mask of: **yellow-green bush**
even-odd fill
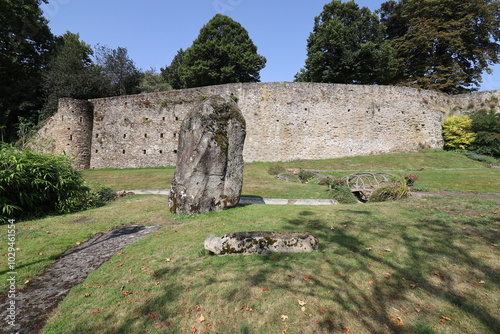
[[[476,138],[476,134],[472,130],[472,118],[466,115],[460,116],[450,116],[444,121],[442,125],[444,144],[444,148],[450,150],[460,149],[464,150],[472,144]]]

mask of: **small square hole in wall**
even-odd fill
[[[143,150],[143,154],[146,154],[146,150]]]
[[[177,117],[175,117],[175,120],[178,121],[180,119]]]
[[[164,134],[162,132],[160,135],[160,138],[164,138]]]
[[[125,134],[123,134],[123,138],[126,138],[127,135]]]
[[[100,152],[96,149],[95,152],[96,153]]]
[[[144,137],[147,138],[147,134],[144,134]]]
[[[176,138],[177,134],[175,133],[173,133],[173,137]]]
[[[162,120],[165,121],[167,119],[164,117],[162,117]]]
[[[98,132],[95,136],[95,138],[99,138],[99,135]]]
[[[163,154],[163,151],[161,150],[158,152],[161,154]]]
[[[125,150],[122,150],[122,154],[125,154]]]
[[[80,122],[84,121],[83,120],[83,117],[80,117]]]
[[[69,139],[70,141],[74,138],[73,137],[72,135],[69,135]]]
[[[173,153],[176,154],[177,154],[177,150],[174,150]]]

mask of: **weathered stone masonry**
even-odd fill
[[[247,122],[247,137],[244,149],[245,162],[262,161],[283,161],[299,159],[322,159],[349,156],[414,151],[425,148],[442,148],[441,123],[451,113],[459,114],[471,109],[494,105],[498,108],[499,91],[493,91],[451,96],[432,91],[392,86],[374,86],[284,82],[280,83],[264,83],[232,84],[146,94],[87,100],[61,99],[57,113],[48,120],[31,143],[31,147],[40,151],[73,156],[76,168],[124,168],[175,165],[177,160],[178,134],[182,121],[194,104],[211,95],[234,96]]]

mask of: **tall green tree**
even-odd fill
[[[240,82],[260,82],[260,71],[265,67],[266,59],[257,53],[257,48],[249,36],[248,32],[237,22],[225,15],[217,14],[201,29],[199,35],[190,48],[183,53],[179,52],[176,59],[164,72],[173,78],[168,81],[175,88],[184,88]]]
[[[482,78],[482,73],[491,71],[490,66],[500,62],[500,0],[402,0],[400,1],[390,1],[382,5],[381,12],[382,22],[387,26],[388,38],[396,51],[398,62],[398,75],[397,84],[412,86],[455,94],[477,90]]]
[[[385,39],[384,27],[380,24],[378,16],[365,7],[361,8],[353,1],[343,3],[339,0],[335,0],[324,6],[322,13],[315,18],[314,28],[308,40],[307,49],[307,56],[305,67],[296,76],[296,81],[354,84],[385,84],[391,82],[396,69],[396,64],[392,47]]]
[[[166,82],[171,86],[176,89],[186,88],[185,76],[185,71],[187,66],[185,66],[184,59],[185,51],[181,48],[177,53],[173,59],[170,65],[165,68],[161,68],[161,73]]]
[[[12,139],[17,130],[15,124],[19,121],[19,117],[29,118],[35,118],[42,104],[41,83],[42,79],[41,70],[47,65],[49,54],[54,38],[40,8],[41,2],[48,2],[44,0],[0,0],[0,126],[7,126],[7,132],[6,136]]]
[[[140,93],[158,92],[171,90],[172,88],[170,85],[161,74],[157,73],[155,69],[153,68],[141,73],[141,78],[138,87]]]
[[[116,96],[128,94],[133,94],[138,92],[138,88],[141,77],[141,72],[136,66],[134,62],[128,55],[128,50],[123,47],[117,47],[116,49],[112,49],[106,46],[98,46],[96,52],[96,64],[100,67],[101,73],[101,94],[105,96]]]
[[[58,99],[64,97],[69,97],[83,99],[88,99],[98,96],[99,73],[96,66],[92,62],[93,51],[90,45],[80,40],[78,34],[74,34],[70,32],[67,32],[58,38],[56,49],[47,69],[43,72],[43,88],[46,98],[42,118],[43,119],[53,114],[57,108]]]

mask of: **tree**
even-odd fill
[[[165,68],[161,69],[162,76],[165,80],[172,88],[177,89],[186,88],[185,75],[184,71],[185,67],[184,59],[185,51],[181,48],[173,59],[170,65]]]
[[[436,90],[448,93],[455,94],[477,90],[482,78],[482,73],[491,71],[489,66],[500,62],[499,56],[500,50],[500,2],[496,0],[402,0],[397,3],[393,1],[383,4],[381,12],[382,21],[387,27],[388,37],[397,54],[399,75],[397,84]]]
[[[175,88],[184,88],[240,82],[260,82],[260,71],[265,67],[266,59],[257,53],[257,49],[247,32],[241,25],[227,16],[218,13],[201,29],[198,37],[184,53],[180,50],[173,62],[164,72],[169,79],[169,83]]]
[[[158,92],[171,90],[172,88],[170,85],[160,73],[159,75],[153,67],[151,69],[141,73],[141,77],[138,88],[141,94],[142,93]]]
[[[100,68],[102,76],[101,77],[101,94],[104,96],[116,96],[137,93],[137,87],[138,87],[141,75],[134,62],[129,58],[127,49],[123,47],[119,47],[115,49],[111,49],[105,46],[98,46],[96,51],[97,55],[96,63]]]
[[[470,116],[472,119],[472,129],[476,134],[476,139],[470,148],[473,151],[480,154],[485,154],[493,156],[500,157],[500,114],[493,108],[489,110],[483,109],[471,113]]]
[[[47,65],[49,52],[54,39],[40,8],[41,2],[48,2],[44,0],[1,0],[0,5],[0,126],[6,126],[9,131],[7,135],[12,140],[16,131],[14,126],[18,121],[19,117],[37,118],[37,113],[41,106],[41,69]]]
[[[472,125],[472,120],[469,116],[465,115],[461,115],[459,116],[455,115],[449,117],[443,122],[442,127],[443,136],[445,149],[455,150],[459,149],[464,150],[468,148],[472,144],[476,138],[476,134],[471,131]]]
[[[354,84],[385,84],[390,82],[395,73],[396,65],[393,48],[384,39],[384,32],[383,27],[380,23],[378,17],[365,7],[361,8],[353,1],[343,3],[339,0],[335,0],[325,5],[321,14],[315,18],[314,28],[308,40],[307,49],[307,57],[305,67],[296,76],[296,81]]]
[[[59,98],[66,97],[86,99],[97,97],[99,78],[97,68],[93,63],[91,57],[93,53],[91,46],[84,42],[79,40],[79,35],[67,31],[64,35],[58,38],[55,54],[52,58],[47,68],[43,73],[43,87],[46,97],[46,101],[43,110],[42,120],[51,115],[56,111]]]

